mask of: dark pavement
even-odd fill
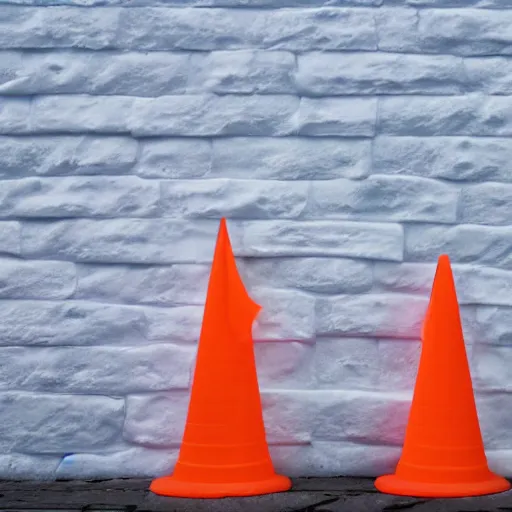
[[[184,512],[188,511],[211,512],[389,512],[402,510],[416,512],[480,512],[485,511],[512,512],[512,491],[496,495],[474,498],[432,500],[384,495],[377,492],[373,486],[373,479],[351,478],[297,478],[292,490],[286,493],[246,498],[230,498],[211,500],[194,500],[160,497],[148,492],[149,480],[63,481],[49,483],[0,481],[0,512],[18,511],[43,512],[51,511],[94,512]]]

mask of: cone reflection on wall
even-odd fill
[[[226,221],[222,218],[210,276],[186,425],[179,456],[172,476],[155,479],[150,486],[151,491],[159,495],[199,498],[257,495],[288,490],[291,486],[290,479],[275,474],[266,441],[256,369],[252,335],[252,324],[260,309],[249,297],[238,273],[227,230]]]
[[[417,378],[402,454],[395,473],[378,478],[375,483],[378,490],[391,494],[424,497],[463,497],[497,493],[511,488],[509,482],[489,470],[483,444],[477,413],[463,335],[455,286],[448,256],[444,255],[439,258],[422,338],[422,349]]]

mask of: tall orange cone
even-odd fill
[[[391,494],[422,497],[460,497],[490,494],[504,491],[510,488],[510,483],[505,479],[492,473],[488,467],[479,424],[464,341],[454,281],[448,256],[442,255],[439,259],[423,331],[422,350],[412,404],[401,458],[393,475],[382,476],[376,480],[375,485],[382,492]]]
[[[233,496],[250,496],[288,490],[291,486],[290,479],[275,474],[267,446],[256,369],[252,335],[252,324],[260,309],[249,297],[238,273],[227,230],[226,221],[222,218],[216,246],[208,289],[192,387],[187,420],[180,452],[173,475],[155,479],[149,489],[158,495],[195,498],[211,498]]]

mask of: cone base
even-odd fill
[[[213,483],[193,482],[177,480],[174,476],[168,476],[155,479],[150,486],[150,491],[161,496],[192,498],[213,498],[234,497],[253,496],[287,491],[291,488],[292,484],[290,479],[284,476],[279,475],[275,475],[268,479],[259,481],[249,482]]]
[[[489,472],[488,479],[480,482],[457,483],[423,482],[410,481],[400,478],[395,475],[387,475],[377,478],[375,482],[375,486],[380,492],[388,494],[415,497],[439,498],[464,497],[477,496],[500,493],[509,490],[511,486],[510,482],[504,478]]]

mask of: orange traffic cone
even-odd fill
[[[422,497],[460,497],[490,494],[504,491],[510,488],[510,483],[489,470],[483,444],[473,392],[471,379],[464,341],[454,281],[448,256],[442,255],[439,259],[423,331],[422,349],[414,395],[409,417],[402,454],[394,475],[381,476],[374,484],[382,492],[391,494]]]
[[[260,309],[249,297],[238,273],[227,230],[226,221],[222,218],[217,241],[208,288],[187,419],[183,440],[173,475],[155,479],[149,489],[158,495],[195,498],[208,498],[257,495],[289,490],[291,485],[290,479],[275,474],[266,440],[256,369],[252,335],[252,324]]]

